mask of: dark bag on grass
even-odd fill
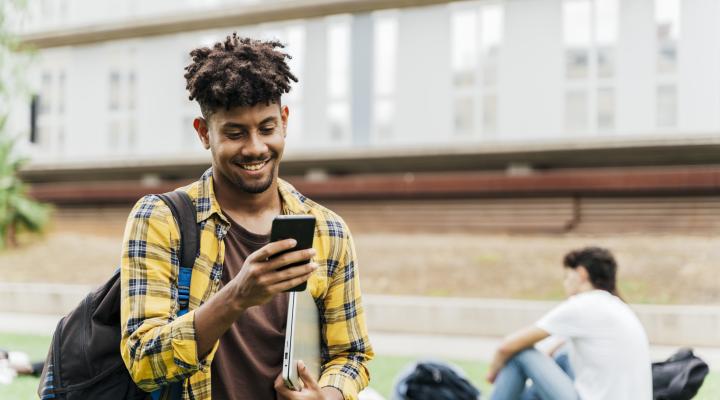
[[[396,384],[394,390],[393,400],[476,400],[480,398],[480,391],[468,381],[460,369],[449,364],[438,362],[426,362],[417,363],[402,375]]]
[[[684,348],[681,349],[665,361],[652,364],[653,391],[653,398],[656,400],[686,400],[694,397],[702,385],[705,378],[709,371],[708,365],[701,359],[694,355],[692,349]]]
[[[121,326],[120,315],[120,273],[119,268],[104,285],[88,295],[79,305],[59,322],[54,333],[37,392],[41,399],[91,400],[131,400],[147,398],[150,394],[139,389],[131,378],[120,353]],[[181,236],[181,249],[180,272],[178,280],[178,296],[181,310],[187,311],[192,268],[199,246],[195,207],[186,192],[175,191],[158,196],[169,206],[180,228]],[[169,385],[172,399],[180,399],[182,382]],[[154,392],[153,397],[160,393]]]

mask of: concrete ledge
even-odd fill
[[[519,328],[532,324],[554,306],[558,302],[488,299],[364,295],[364,304],[367,321],[370,331],[382,333],[492,337],[501,337]],[[720,347],[720,306],[678,305],[631,305],[646,329],[651,343],[658,345]],[[24,283],[0,283],[0,313],[62,315],[74,308],[93,288],[85,285],[34,284]],[[14,330],[9,325],[5,330]]]
[[[558,303],[554,302],[506,300],[502,299],[437,298],[424,297],[383,296],[365,296],[364,301],[367,323],[372,331],[414,334],[482,336],[503,336],[515,330],[533,323]],[[632,305],[633,310],[637,313],[647,332],[651,343],[664,345],[720,347],[720,306],[680,306]]]
[[[86,285],[50,284],[32,283],[0,283],[0,312],[64,315],[78,305],[81,300],[94,288]]]

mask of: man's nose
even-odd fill
[[[262,139],[258,133],[254,133],[249,136],[248,140],[243,147],[243,152],[245,156],[259,156],[263,155],[268,152],[268,147]]]

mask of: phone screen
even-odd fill
[[[297,244],[294,248],[284,251],[273,256],[272,259],[288,252],[311,248],[313,243],[316,219],[313,215],[278,215],[273,221],[271,233],[271,242],[278,241],[291,238],[296,240]],[[306,282],[297,286],[287,291],[304,291],[307,285]],[[307,263],[307,260],[288,265],[278,270],[281,270]]]

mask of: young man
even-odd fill
[[[278,177],[278,167],[283,154],[290,110],[281,104],[281,95],[290,91],[290,80],[297,81],[287,66],[280,42],[250,40],[233,34],[211,48],[195,48],[185,76],[190,97],[200,104],[202,116],[193,122],[202,145],[212,153],[212,167],[196,182],[183,188],[197,207],[197,221],[201,230],[200,253],[194,263],[188,313],[176,318],[179,230],[167,206],[155,196],[145,196],[135,205],[127,221],[122,258],[122,356],[134,381],[145,391],[154,391],[169,382],[184,380],[183,399],[354,399],[369,381],[367,363],[373,355],[368,339],[361,300],[355,251],[350,231],[340,217],[309,199]],[[298,371],[305,384],[302,392],[286,389],[281,375],[288,296],[284,291],[305,281],[320,310],[323,360],[322,375],[316,383],[301,364]],[[269,261],[271,256],[295,246],[293,239],[269,243],[272,220],[278,214],[313,214],[317,221],[313,249],[294,251]],[[278,270],[297,261],[307,261],[304,265]]]
[[[616,282],[616,263],[611,253],[603,248],[589,247],[568,253],[564,260],[564,287],[569,298],[552,310],[534,325],[514,333],[505,339],[497,351],[491,364],[487,379],[495,384],[491,400],[503,399],[584,400],[652,400],[651,364],[648,340],[641,324],[633,312],[617,295]],[[564,338],[570,353],[570,365],[563,368],[547,356],[532,348],[534,344],[551,335]],[[532,386],[526,387],[526,379],[532,380]]]

